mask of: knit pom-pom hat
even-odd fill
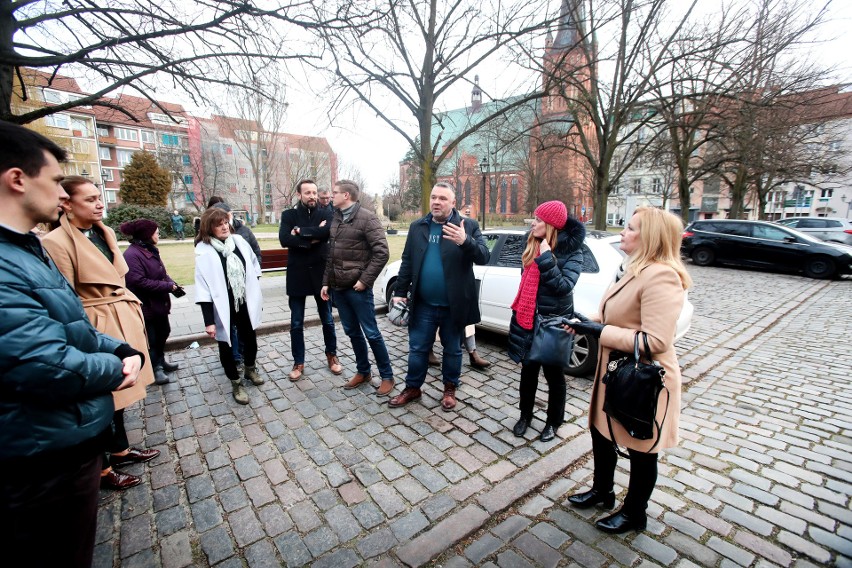
[[[122,233],[131,237],[135,240],[142,241],[150,241],[152,237],[158,228],[157,223],[151,220],[142,218],[122,223],[119,228]]]
[[[534,215],[544,222],[560,230],[564,228],[568,217],[567,207],[561,201],[553,200],[541,204],[534,210]]]

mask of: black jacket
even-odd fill
[[[489,263],[490,253],[476,221],[465,217],[463,225],[468,238],[460,247],[448,239],[443,239],[441,243],[441,257],[449,303],[455,323],[462,326],[478,323],[481,319],[478,303],[478,292],[473,271],[473,264],[483,265]],[[394,290],[394,296],[405,297],[409,291],[416,292],[421,274],[421,269],[427,248],[429,236],[429,228],[432,217],[431,213],[411,224],[402,256],[402,261]],[[454,209],[448,221],[458,226],[462,220],[461,215]],[[417,317],[417,297],[413,301],[411,317]]]
[[[552,316],[572,317],[574,312],[573,299],[573,290],[583,269],[583,257],[582,248],[585,235],[585,226],[578,221],[569,217],[564,228],[558,232],[556,246],[553,251],[547,251],[535,259],[541,274],[537,292],[536,307],[538,313],[545,317]],[[509,331],[509,357],[516,362],[522,362],[526,357],[532,342],[533,332],[522,328],[517,322],[513,313]]]
[[[333,215],[332,209],[318,207],[310,210],[300,200],[296,206],[282,213],[279,231],[279,240],[282,247],[288,248],[286,289],[287,295],[298,296],[311,296],[319,294],[328,254],[328,243]],[[294,227],[299,227],[299,235],[290,234]],[[325,226],[319,226],[325,220]]]
[[[246,224],[235,218],[233,221],[234,230],[235,234],[239,235],[244,239],[245,239],[252,249],[258,260],[259,263],[262,258],[262,252],[256,238],[250,228]]]

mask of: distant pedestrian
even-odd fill
[[[411,293],[413,303],[408,327],[409,339],[408,368],[404,390],[389,401],[389,406],[398,407],[420,398],[428,367],[428,356],[438,331],[443,347],[443,391],[441,406],[446,412],[454,409],[457,403],[456,391],[460,384],[462,351],[465,325],[479,323],[480,317],[473,264],[487,264],[490,255],[476,220],[463,218],[455,208],[456,200],[455,192],[447,182],[439,182],[433,187],[430,197],[431,212],[410,225],[392,301],[396,303],[408,301],[407,297]]]
[[[320,208],[326,209],[333,212],[331,192],[328,188],[318,189],[318,203]]]
[[[393,372],[387,348],[376,320],[373,286],[389,257],[389,249],[384,229],[375,214],[361,206],[359,185],[351,180],[338,180],[332,192],[332,200],[335,210],[330,232],[329,255],[324,273],[321,297],[327,301],[331,299],[337,308],[344,331],[350,339],[356,360],[356,374],[344,385],[344,389],[352,389],[371,381],[372,376],[367,343],[372,350],[382,382],[379,392],[386,394],[393,388]]]
[[[184,219],[182,215],[180,215],[179,211],[175,210],[171,218],[172,227],[176,237],[179,241],[184,239]]]
[[[37,224],[57,221],[61,196],[68,197],[59,182],[65,177],[59,163],[67,158],[66,151],[47,138],[20,126],[0,122],[0,258],[0,303],[4,311],[0,323],[0,453],[0,546],[11,563],[29,566],[91,567],[95,541],[102,451],[114,417],[113,392],[135,386],[144,357],[131,346],[97,331],[91,324],[78,297],[44,251],[37,237],[31,231]]]
[[[288,249],[286,288],[290,311],[290,333],[293,367],[289,375],[290,381],[297,381],[303,376],[305,358],[304,319],[306,298],[313,295],[322,326],[327,364],[333,374],[339,375],[343,372],[337,356],[337,341],[331,304],[321,297],[322,284],[328,253],[328,243],[333,215],[332,210],[318,206],[316,183],[305,178],[295,186],[299,199],[296,206],[282,213],[279,234],[280,245]]]
[[[548,201],[537,206],[522,258],[522,273],[518,291],[512,305],[512,315],[509,332],[509,357],[522,365],[519,387],[519,403],[520,417],[513,429],[514,436],[523,437],[532,420],[540,372],[543,370],[548,386],[547,420],[540,434],[540,441],[548,442],[554,439],[555,433],[564,421],[566,398],[566,387],[563,367],[539,364],[526,359],[533,342],[535,317],[573,317],[573,290],[583,269],[583,256],[582,249],[585,232],[583,224],[568,216],[566,205],[559,201]]]
[[[233,388],[233,397],[238,404],[249,404],[248,394],[242,386],[233,352],[231,330],[232,324],[236,326],[244,346],[244,377],[255,385],[260,385],[265,381],[256,368],[257,346],[256,328],[261,324],[262,296],[259,280],[261,276],[259,261],[250,247],[242,237],[232,234],[229,214],[220,208],[211,207],[202,214],[200,232],[195,238],[196,248],[195,284],[196,302],[201,307],[206,334],[218,341],[220,361]]]
[[[613,443],[627,447],[630,458],[630,475],[626,497],[619,512],[596,521],[597,528],[608,533],[622,533],[632,530],[644,530],[647,524],[646,509],[657,480],[657,451],[677,446],[681,393],[681,374],[674,346],[676,326],[691,279],[681,261],[680,249],[683,226],[679,218],[672,214],[656,208],[639,207],[621,234],[620,248],[627,256],[612,285],[602,298],[599,310],[603,317],[600,323],[591,321],[571,324],[570,330],[598,338],[599,344],[598,364],[590,405],[588,424],[591,432],[594,461],[593,484],[591,490],[571,496],[568,500],[576,508],[587,508],[598,505],[608,509],[615,505],[614,476],[618,457]],[[656,421],[663,424],[661,431],[656,428],[653,439],[645,440],[634,439],[616,420],[611,420],[614,441],[603,408],[607,387],[602,382],[611,352],[633,353],[635,335],[639,331],[647,333],[652,358],[665,368],[664,384],[669,393],[661,392],[657,407]]]

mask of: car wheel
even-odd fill
[[[816,279],[824,279],[829,278],[835,274],[835,267],[834,263],[830,258],[818,256],[809,260],[805,267],[805,272],[806,276]]]
[[[699,266],[708,266],[712,264],[715,259],[715,255],[711,249],[704,247],[699,247],[693,251],[691,256],[693,263]]]
[[[390,306],[392,296],[393,296],[396,280],[396,278],[392,278],[394,279],[390,280],[386,288],[385,294],[386,298],[385,299],[388,306]]]
[[[598,344],[598,340],[588,335],[576,335],[574,347],[571,357],[571,366],[565,369],[566,374],[578,377],[587,377],[594,373],[597,362]]]

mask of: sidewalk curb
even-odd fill
[[[172,351],[185,349],[195,341],[200,345],[213,345],[217,342],[205,333],[198,333],[169,337],[166,342],[165,351]],[[275,322],[261,323],[256,331],[258,335],[264,335],[288,331],[290,330],[290,324],[287,320],[286,322]],[[312,327],[322,324],[318,316],[307,316],[304,321],[304,327]],[[387,306],[378,306],[375,313],[379,315],[387,313]],[[339,323],[339,315],[334,315],[334,321]]]

